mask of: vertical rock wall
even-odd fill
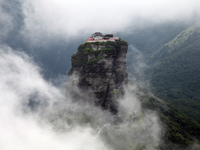
[[[127,83],[128,77],[126,70],[126,57],[128,46],[127,42],[121,40],[113,42],[105,42],[85,43],[79,46],[77,53],[73,55],[71,60],[72,62],[72,67],[68,74],[69,74],[69,81],[72,82],[72,86],[77,86],[80,88],[81,92],[89,96],[96,105],[100,105],[101,107],[114,113],[117,113],[117,99],[124,94],[123,85]],[[73,77],[73,75],[79,78],[75,80]],[[76,99],[80,99],[77,97],[76,95]]]

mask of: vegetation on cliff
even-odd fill
[[[115,114],[117,112],[116,103],[116,98],[120,96],[120,94],[116,93],[117,90],[123,92],[123,84],[127,82],[126,63],[126,55],[128,46],[127,42],[120,39],[116,41],[98,42],[86,42],[80,45],[76,54],[72,55],[72,67],[68,74],[71,75],[74,73],[79,75],[78,87],[83,90],[89,91],[93,91],[93,95],[95,96],[96,100],[94,100],[97,105],[101,105],[103,108],[108,109]]]
[[[117,103],[115,103],[115,97],[122,97],[124,93],[123,84],[127,82],[126,65],[125,58],[126,60],[127,44],[125,41],[121,40],[118,42],[104,42],[84,43],[79,46],[77,53],[72,56],[72,67],[69,76],[76,72],[80,75],[78,85],[82,90],[87,92],[92,90],[94,92],[89,96],[95,95],[97,101],[95,103],[103,108],[112,112],[117,113]],[[164,142],[156,149],[182,149],[189,148],[199,140],[200,127],[199,123],[193,120],[183,113],[177,109],[177,106],[173,106],[156,97],[152,95],[146,90],[142,88],[138,88],[136,93],[139,99],[142,103],[142,107],[146,112],[141,112],[141,115],[137,118],[142,120],[143,116],[148,110],[157,112],[160,119],[165,132],[163,132],[163,136]],[[118,146],[123,147],[129,149],[134,145],[131,140],[127,139],[126,141],[118,139],[123,135],[130,131],[118,127],[116,131],[113,127],[104,133],[103,132],[105,139],[106,137],[110,144],[116,145],[116,150]],[[175,46],[172,51],[167,52],[176,52],[176,46],[181,46],[177,42],[173,41],[171,45],[169,41],[165,46],[170,47]],[[140,150],[145,148],[144,144],[139,144],[135,143]],[[188,34],[184,40],[186,41],[190,39]],[[117,138],[112,139],[115,134]],[[159,89],[162,90],[162,85]],[[183,38],[177,38],[177,39],[181,39]],[[159,81],[158,79],[155,80]]]

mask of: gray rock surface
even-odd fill
[[[74,94],[76,100],[83,98],[83,94],[89,96],[90,101],[94,102],[95,105],[100,105],[103,109],[110,110],[113,114],[117,113],[117,99],[124,94],[123,85],[127,83],[128,79],[128,75],[126,71],[126,57],[128,46],[127,42],[121,40],[113,42],[106,42],[84,43],[79,46],[77,53],[72,56],[72,67],[68,74],[69,74],[69,80],[71,83],[71,87],[75,86],[79,88],[79,94]],[[73,77],[76,76],[76,78]]]

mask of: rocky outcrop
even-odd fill
[[[127,42],[121,40],[118,41],[106,42],[95,42],[91,43],[87,42],[79,46],[77,53],[73,55],[71,59],[72,63],[72,67],[68,74],[69,74],[69,79],[73,86],[77,86],[82,91],[79,93],[83,93],[88,95],[96,105],[100,105],[101,107],[114,113],[117,113],[117,99],[124,93],[123,89],[123,85],[127,83],[128,77],[126,70],[126,57],[128,46]],[[77,99],[80,99],[76,96],[79,94],[75,94]],[[74,76],[79,77],[74,79]]]

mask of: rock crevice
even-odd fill
[[[77,53],[72,56],[72,67],[68,74],[69,74],[70,82],[74,85],[78,86],[82,92],[90,96],[93,100],[95,104],[100,106],[104,109],[109,110],[114,113],[117,113],[117,99],[124,94],[123,85],[127,83],[128,79],[128,75],[126,71],[126,57],[128,46],[127,42],[121,40],[118,41],[106,42],[84,43],[79,46]],[[74,75],[78,76],[78,81],[75,82],[71,77]]]

